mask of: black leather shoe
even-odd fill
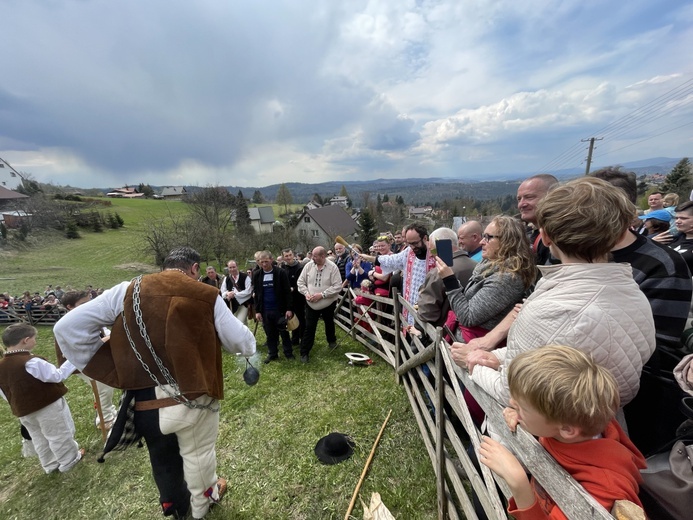
[[[288,355],[285,355],[286,359],[289,360],[295,360],[295,356],[292,354]]]
[[[273,361],[274,361],[278,360],[278,356],[269,356],[264,359],[264,364],[267,364]]]
[[[309,357],[306,353],[306,355],[301,355],[300,361],[305,364],[307,364],[309,361]]]

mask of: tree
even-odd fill
[[[138,192],[144,194],[145,198],[150,198],[154,196],[154,191],[149,184],[146,185],[142,183],[140,183],[138,188]]]
[[[693,188],[693,181],[691,165],[688,158],[682,158],[666,177],[664,182],[661,186],[661,191],[666,192],[664,193],[671,192],[678,194],[682,199],[686,200]]]
[[[252,202],[256,204],[261,204],[265,202],[262,194],[259,190],[255,190],[255,191],[252,197]]]
[[[103,226],[102,217],[100,213],[95,211],[92,211],[89,218],[91,227],[94,232],[103,232]]]
[[[235,205],[235,220],[237,235],[241,236],[251,234],[255,231],[254,230],[251,224],[249,212],[246,199],[242,197],[237,197]]]
[[[81,238],[80,234],[79,234],[76,222],[74,220],[70,220],[67,225],[66,230],[66,238],[71,239],[76,239]]]
[[[229,254],[229,236],[233,227],[232,222],[232,211],[237,209],[233,202],[238,201],[231,195],[226,188],[215,186],[209,186],[191,194],[186,200],[191,211],[192,218],[196,221],[195,225],[189,225],[185,223],[186,229],[195,228],[201,235],[195,238],[198,244],[197,249],[203,258],[213,258],[220,264],[224,262]],[[246,215],[247,213],[247,205],[245,199],[241,199],[244,204]]]
[[[293,201],[292,195],[286,185],[283,182],[279,187],[275,201],[279,205],[284,205],[285,209],[285,214],[289,213],[288,212],[288,205],[292,203]]]
[[[338,196],[349,197],[349,195],[344,185],[342,185]]]
[[[31,196],[40,193],[43,191],[39,183],[31,178],[31,175],[27,174],[23,174],[21,183],[16,189],[16,191],[25,195]]]
[[[360,242],[366,251],[377,237],[378,230],[377,229],[375,219],[374,219],[370,209],[367,208],[363,210],[359,222],[361,231]]]

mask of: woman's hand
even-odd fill
[[[454,274],[452,270],[440,257],[436,256],[435,258],[436,264],[438,271],[438,273],[441,279],[450,276]]]
[[[474,367],[478,365],[488,367],[498,371],[500,366],[500,362],[496,356],[489,352],[481,350],[476,350],[469,353],[467,357],[467,366],[470,373],[472,373]]]

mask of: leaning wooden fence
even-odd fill
[[[368,295],[372,302],[368,305],[355,305],[355,293],[350,289],[342,294],[335,317],[337,325],[393,367],[396,379],[404,386],[435,472],[438,495],[438,519],[478,519],[471,496],[476,496],[488,519],[508,519],[500,494],[509,496],[508,486],[483,465],[475,464],[469,454],[478,452],[481,432],[474,425],[461,390],[465,387],[484,410],[490,427],[499,434],[504,444],[513,451],[570,520],[612,519],[611,515],[599,504],[550,457],[534,437],[518,426],[517,433],[511,433],[504,422],[501,405],[473,383],[468,374],[454,363],[441,329],[419,321],[416,311],[396,291],[392,299]],[[418,327],[425,332],[420,337],[404,334],[402,324],[406,324],[405,313],[415,318]],[[451,415],[456,416],[455,427],[450,423]]]

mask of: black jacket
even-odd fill
[[[292,295],[288,277],[286,271],[274,265],[272,269],[273,277],[274,290],[277,303],[277,307],[280,314],[285,314],[287,310],[292,310]],[[254,300],[256,313],[263,313],[264,307],[264,291],[263,282],[264,272],[261,268],[253,273]]]

